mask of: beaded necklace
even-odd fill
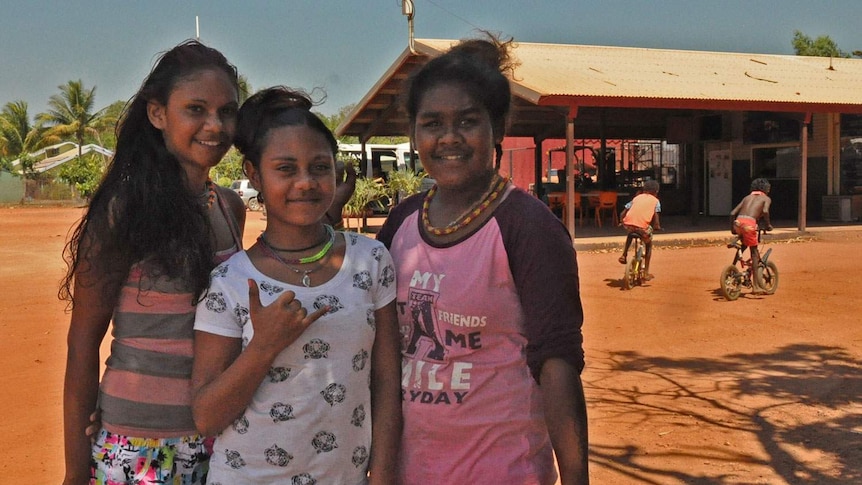
[[[283,264],[289,269],[298,274],[302,274],[301,283],[306,287],[310,287],[311,283],[309,275],[324,265],[321,264],[314,268],[307,270],[301,270],[290,266],[297,264],[307,264],[317,262],[323,259],[328,254],[334,243],[335,239],[335,233],[331,226],[325,224],[329,239],[321,250],[315,254],[304,258],[294,259],[285,259],[278,255],[275,248],[269,244],[265,237],[265,232],[261,234],[258,238],[262,248],[267,255]]]
[[[213,206],[216,196],[215,185],[210,178],[205,183],[205,192],[200,197],[206,196],[207,200],[206,204],[207,210]]]
[[[431,225],[429,217],[429,211],[430,203],[437,191],[437,186],[436,184],[429,190],[424,199],[422,207],[422,220],[425,230],[429,233],[438,236],[450,235],[468,225],[487,209],[495,199],[497,199],[508,182],[508,178],[499,176],[496,172],[488,189],[478,202],[469,208],[462,214],[452,222],[442,229]]]

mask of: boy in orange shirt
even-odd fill
[[[648,180],[644,182],[643,190],[632,199],[625,207],[620,216],[621,223],[628,232],[623,254],[619,259],[620,264],[626,264],[629,247],[635,235],[640,236],[645,245],[645,263],[644,267],[645,273],[644,280],[651,280],[654,276],[649,272],[652,244],[651,237],[654,230],[661,230],[659,215],[661,211],[661,205],[657,195],[659,191],[659,183],[654,180]]]

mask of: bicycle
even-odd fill
[[[632,233],[633,242],[632,240],[633,258],[626,263],[625,272],[623,278],[623,288],[628,291],[638,285],[642,285],[646,280],[645,263],[645,244],[640,234]]]
[[[768,295],[774,294],[778,287],[779,275],[777,266],[774,262],[769,260],[772,248],[768,249],[761,257],[758,267],[752,270],[752,263],[749,250],[749,257],[745,260],[744,253],[746,246],[742,245],[741,238],[726,246],[735,249],[734,261],[722,271],[720,281],[721,289],[724,296],[728,301],[735,301],[740,295],[743,288],[754,289],[754,283]],[[763,228],[758,228],[758,243],[762,240],[762,236],[767,231]]]

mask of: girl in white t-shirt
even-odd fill
[[[395,273],[390,255],[382,244],[359,234],[336,231],[323,221],[336,193],[335,158],[337,143],[329,129],[310,110],[312,102],[304,93],[278,87],[261,91],[247,100],[239,111],[235,144],[244,156],[244,169],[267,206],[267,227],[252,247],[236,255],[212,271],[209,292],[198,306],[195,324],[195,359],[192,379],[194,420],[200,431],[216,437],[208,484],[258,483],[337,484],[393,483],[401,429],[399,340],[395,308]]]

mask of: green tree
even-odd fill
[[[345,120],[350,112],[355,108],[356,104],[350,104],[340,108],[338,112],[332,115],[328,116],[318,112],[317,115],[332,132],[335,133],[336,128]],[[358,138],[354,136],[344,136],[338,138],[339,143],[359,143]]]
[[[0,113],[0,153],[6,160],[13,160],[44,147],[49,140],[45,135],[45,129],[39,124],[31,125],[27,102],[20,101],[10,102],[5,105]]]
[[[253,92],[251,85],[245,75],[240,74],[238,75],[239,93],[239,101],[241,105]]]
[[[116,131],[117,125],[127,104],[125,101],[118,100],[104,108],[101,112],[101,116],[94,122],[93,127],[96,130],[94,136],[96,143],[103,147],[113,150],[116,148]]]
[[[837,44],[828,36],[820,36],[814,39],[804,34],[800,30],[795,30],[792,43],[796,55],[805,56],[836,57],[848,58],[851,55],[838,48]],[[855,51],[853,55],[857,55]]]
[[[80,79],[76,81],[68,81],[67,84],[58,86],[60,93],[51,96],[48,103],[49,109],[37,117],[38,121],[49,127],[48,134],[74,140],[78,145],[78,158],[82,157],[82,147],[85,141],[85,136],[89,135],[94,137],[98,136],[99,120],[104,110],[94,111],[95,93],[96,88],[86,89]]]
[[[239,151],[232,146],[217,166],[212,168],[210,172],[210,178],[217,184],[225,187],[229,187],[232,181],[246,178],[243,171],[242,164],[243,158]]]
[[[89,199],[97,188],[104,170],[103,160],[100,154],[88,153],[62,165],[59,168],[58,178],[63,181],[73,186],[83,198]]]

